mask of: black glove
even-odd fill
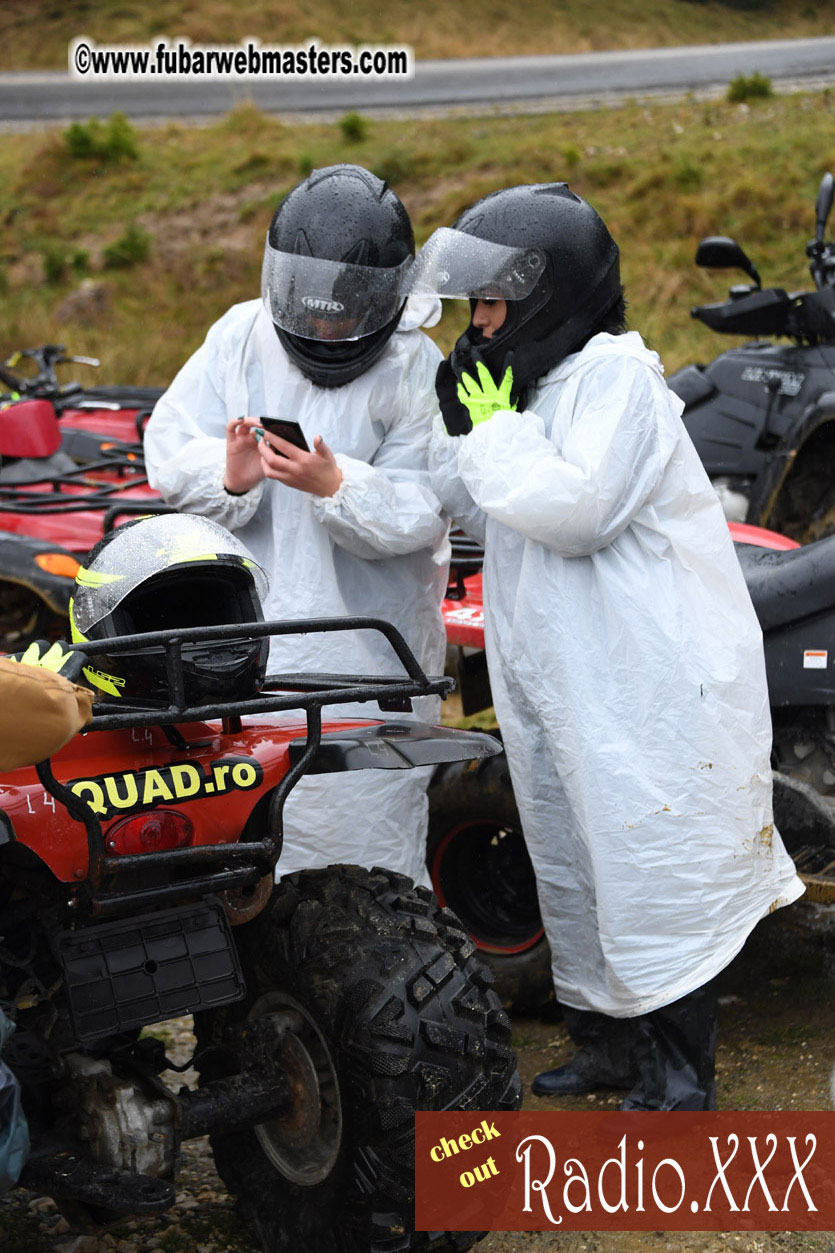
[[[473,428],[469,413],[458,397],[459,378],[455,374],[449,359],[443,359],[438,368],[435,381],[435,386],[441,412],[448,435],[455,436],[468,434]]]
[[[25,650],[9,655],[8,660],[50,670],[61,674],[72,682],[79,682],[82,676],[83,668],[90,663],[83,652],[69,647],[65,641],[38,640],[31,643]]]

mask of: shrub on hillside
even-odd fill
[[[339,124],[342,135],[346,142],[355,143],[361,142],[367,137],[368,125],[367,120],[357,112],[349,112],[342,117]]]
[[[727,94],[727,99],[734,103],[746,101],[750,99],[765,98],[771,97],[774,93],[771,79],[757,71],[750,75],[739,75],[731,81]]]
[[[579,165],[581,160],[581,153],[579,148],[574,144],[568,144],[563,150],[563,159],[568,170],[571,172],[575,171]]]
[[[95,118],[86,123],[73,123],[64,133],[63,137],[66,148],[70,156],[81,159],[94,159],[114,163],[138,160],[139,150],[135,130],[123,113],[114,113],[105,125]]]
[[[105,269],[120,269],[129,268],[146,260],[150,254],[151,239],[149,233],[132,223],[119,238],[103,250],[102,256]]]
[[[404,150],[390,149],[382,154],[373,166],[373,172],[383,181],[390,185],[396,185],[406,180],[414,175],[416,167],[415,159],[410,153]]]
[[[42,255],[44,278],[49,285],[59,285],[65,277],[67,269],[67,258],[60,245],[53,244],[48,246],[43,250]]]

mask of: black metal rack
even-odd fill
[[[125,455],[115,455],[56,475],[45,474],[33,479],[15,483],[0,484],[0,513],[13,513],[27,515],[61,514],[111,508],[116,497],[130,489],[147,486],[148,481],[144,474],[144,466],[141,461],[129,461]],[[89,476],[98,471],[111,471],[115,469],[124,476],[112,483],[105,480],[89,482]],[[89,488],[85,492],[65,491],[80,484]],[[38,488],[38,484],[49,484],[48,488]]]
[[[90,807],[55,777],[49,758],[36,766],[39,781],[86,829],[89,861],[87,879],[76,899],[101,916],[183,895],[183,884],[102,896],[101,891],[115,875],[130,879],[132,872],[185,867],[212,871],[187,883],[190,893],[248,888],[274,869],[281,851],[282,814],[288,794],[310,766],[321,742],[322,707],[339,703],[377,701],[384,707],[416,697],[447,694],[454,686],[453,678],[427,676],[396,627],[380,618],[340,617],[227,625],[158,631],[74,645],[91,659],[103,653],[112,655],[142,648],[163,648],[171,703],[167,708],[126,706],[115,712],[112,704],[97,703],[87,733],[156,725],[170,728],[176,724],[291,710],[305,710],[307,731],[304,749],[272,794],[265,839],[243,843],[200,846],[108,859],[101,823]],[[256,697],[194,706],[186,704],[182,652],[184,645],[288,635],[359,630],[375,630],[387,639],[404,670],[405,675],[293,674],[268,676],[264,688]]]
[[[132,516],[141,516],[169,514],[178,512],[177,507],[165,504],[161,499],[127,499],[121,503],[110,506],[103,515],[103,533],[106,534],[115,528],[116,518]]]

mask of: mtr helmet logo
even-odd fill
[[[325,313],[343,313],[346,307],[338,301],[328,298],[309,296],[302,296],[302,302],[307,309],[314,312]]]

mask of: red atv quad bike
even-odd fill
[[[521,1094],[507,1020],[474,945],[450,910],[398,873],[346,866],[296,873],[274,885],[285,799],[302,775],[368,768],[398,769],[491,756],[498,748],[491,737],[401,721],[322,720],[323,707],[348,700],[377,701],[384,710],[407,709],[410,697],[450,691],[452,679],[426,677],[396,629],[377,619],[356,618],[246,624],[161,631],[84,645],[87,657],[155,646],[165,649],[171,704],[167,709],[96,705],[92,725],[50,761],[5,774],[0,785],[0,994],[18,1024],[4,1057],[22,1084],[33,1149],[20,1184],[54,1199],[70,1219],[90,1227],[172,1206],[180,1147],[188,1139],[209,1134],[219,1173],[270,1253],[468,1249],[481,1233],[415,1233],[413,1213],[415,1109],[516,1109]],[[244,700],[188,708],[181,652],[186,644],[284,634],[359,629],[383,632],[403,666],[403,678],[304,674],[269,677],[260,695]],[[177,1091],[163,1042],[140,1034],[144,1025],[193,1013],[199,1088]]]
[[[68,607],[76,574],[85,554],[117,521],[131,515],[171,511],[148,485],[141,460],[110,455],[106,460],[47,476],[42,473],[13,485],[0,482],[0,651],[14,651],[39,638],[56,638],[66,634]],[[3,435],[0,427],[0,454],[2,458]]]
[[[66,357],[64,345],[45,345],[12,355],[0,368],[0,381],[10,389],[0,400],[0,651],[18,649],[31,639],[64,635],[68,602],[80,555],[87,552],[119,516],[154,511],[159,498],[146,483],[141,437],[161,389],[107,387],[84,389],[77,383],[59,385],[54,368],[63,361],[98,365],[92,358]],[[22,360],[34,361],[37,373],[24,375],[16,371]]]
[[[64,345],[45,344],[38,347],[15,352],[0,367],[0,381],[8,390],[0,396],[0,405],[5,407],[21,399],[41,399],[50,404],[66,438],[64,451],[77,460],[95,460],[109,441],[140,448],[145,425],[163,389],[148,387],[119,386],[85,387],[76,381],[60,384],[55,367],[64,364],[80,364],[98,368],[98,359],[82,356],[68,356]],[[21,364],[31,362],[34,370],[26,373],[20,371]]]
[[[835,904],[835,536],[801,548],[794,540],[754,526],[730,523],[730,529],[763,630],[773,729],[774,807],[777,826],[807,885],[807,899]],[[553,1000],[550,952],[541,922],[534,873],[527,853],[506,759],[501,753],[478,761],[452,763],[438,767],[429,790],[430,811],[428,865],[438,900],[455,911],[495,974],[497,990],[506,1009],[520,1013],[537,1013]],[[464,716],[473,715],[493,706],[483,640],[482,549],[463,535],[454,535],[450,586],[442,608],[453,668],[457,673]],[[491,732],[501,739],[500,727]]]

